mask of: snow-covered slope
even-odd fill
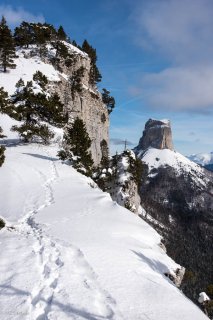
[[[193,162],[179,153],[175,151],[172,151],[168,149],[158,150],[160,149],[158,149],[152,148],[148,149],[144,152],[139,153],[138,156],[140,158],[148,165],[150,172],[151,175],[157,173],[153,173],[153,169],[157,169],[160,167],[164,167],[168,166],[173,168],[176,172],[177,175],[190,173],[193,180],[198,183],[202,185],[206,185],[207,181],[207,178],[204,173],[202,168],[197,164]]]
[[[6,162],[0,170],[1,187],[0,192],[0,215],[7,221],[7,227],[0,231],[0,241],[1,245],[0,258],[0,310],[2,320],[81,319],[174,320],[207,319],[205,315],[174,286],[172,282],[164,276],[165,272],[173,273],[179,266],[167,256],[159,246],[160,236],[147,224],[135,215],[113,202],[108,194],[99,190],[92,181],[61,162],[56,157],[57,146],[45,147],[33,144],[7,147]],[[4,119],[0,118],[0,126]]]
[[[60,73],[57,71],[55,69],[51,64],[46,64],[43,62],[41,60],[38,56],[36,56],[26,59],[25,56],[26,53],[29,53],[30,49],[24,49],[26,50],[21,50],[17,51],[18,58],[16,59],[15,60],[16,67],[15,69],[11,69],[6,73],[1,73],[0,80],[0,87],[4,87],[4,90],[8,92],[11,96],[15,91],[15,86],[19,79],[22,78],[25,82],[27,81],[31,81],[34,73],[37,71],[41,71],[50,81],[60,81],[60,76],[59,78]]]
[[[190,155],[188,158],[192,161],[203,166],[211,164],[213,164],[213,152],[209,153],[202,153]]]

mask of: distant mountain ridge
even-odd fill
[[[188,159],[189,159],[194,162],[203,166],[204,166],[208,165],[213,164],[213,151],[209,153],[203,153],[193,154],[189,156],[188,155]]]
[[[213,151],[209,153],[201,153],[195,154],[188,156],[188,160],[189,159],[194,162],[202,166],[208,170],[211,171],[213,171]]]
[[[211,268],[211,262],[213,258],[212,246],[213,238],[213,175],[210,171],[204,170],[201,165],[194,162],[168,147],[164,142],[168,136],[162,135],[162,128],[157,120],[152,120],[152,125],[155,135],[147,135],[147,123],[145,126],[144,134],[135,150],[136,155],[144,164],[145,168],[142,179],[143,182],[140,188],[139,192],[141,199],[141,204],[145,210],[142,214],[143,218],[150,222],[163,237],[168,252],[174,259],[188,270],[192,271],[194,278],[193,283],[186,279],[183,281],[182,288],[185,294],[191,299],[196,302],[196,298],[199,291],[204,291],[208,284],[213,283]],[[153,147],[154,143],[151,139],[157,137],[162,137],[163,141],[158,141],[158,146]],[[146,141],[151,141],[149,145],[146,144],[146,149],[141,148],[144,137]],[[203,162],[208,163],[212,161],[210,155],[209,158],[203,157]]]

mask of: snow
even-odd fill
[[[194,161],[194,162],[203,166],[210,164],[213,164],[213,152],[209,153],[202,153],[194,154],[190,156],[187,157],[192,161]]]
[[[166,125],[170,125],[170,120],[166,119],[161,119],[163,120],[159,120],[162,122]]]
[[[165,272],[174,274],[179,265],[169,258],[159,246],[161,239],[158,233],[140,218],[113,202],[108,194],[97,188],[93,181],[77,172],[71,167],[57,160],[57,145],[45,146],[38,144],[18,145],[7,147],[5,164],[0,169],[1,188],[0,193],[0,215],[6,222],[7,227],[0,230],[1,249],[0,254],[0,298],[1,320],[39,320],[43,319],[62,320],[70,319],[159,320],[185,320],[192,319],[201,320],[208,319],[197,307],[182,294],[164,274]],[[7,126],[8,118],[0,117],[0,126]]]
[[[201,292],[199,295],[198,302],[202,304],[203,303],[210,300],[210,299],[206,293],[205,292]]]
[[[149,148],[147,151],[139,153],[138,157],[142,159],[148,166],[150,171],[153,169],[157,169],[160,167],[164,167],[169,166],[176,170],[176,173],[180,175],[180,174],[185,173],[183,174],[191,173],[192,178],[197,182],[202,185],[206,185],[207,182],[202,168],[198,165],[190,160],[179,153],[178,152],[167,149],[161,149],[163,150],[153,148]],[[150,177],[153,177],[155,173],[150,172]]]
[[[85,58],[88,58],[88,54],[76,47],[69,43],[65,41],[62,41],[62,42],[69,50],[69,51],[73,53],[73,52],[82,56]]]
[[[51,64],[47,64],[41,61],[40,57],[37,56],[29,58],[26,59],[24,56],[28,50],[26,49],[24,50],[18,50],[17,52],[18,58],[14,60],[15,64],[17,65],[15,69],[11,69],[6,73],[1,73],[0,76],[0,87],[4,87],[4,91],[5,89],[9,94],[10,95],[14,93],[16,88],[15,87],[16,84],[21,77],[23,79],[25,83],[32,80],[33,76],[33,75],[36,71],[40,71],[47,77],[49,81],[60,81],[60,73],[54,69],[54,68]]]
[[[46,147],[39,144],[21,144],[17,133],[10,131],[11,126],[18,123],[5,115],[0,115],[0,125],[7,137],[0,141],[6,145],[6,161],[0,169],[1,188],[0,193],[0,217],[6,221],[6,227],[0,230],[0,307],[2,320],[42,320],[46,319],[57,320],[75,319],[150,320],[186,320],[190,319],[203,320],[208,318],[195,305],[184,296],[164,274],[169,273],[175,276],[175,272],[180,266],[167,256],[159,245],[162,237],[140,218],[112,201],[109,194],[102,192],[92,180],[82,175],[66,164],[59,161],[56,155],[60,147],[56,143]],[[16,69],[0,74],[0,85],[10,94],[14,94],[16,82],[21,78],[26,82],[32,80],[33,74],[39,70],[51,81],[60,81],[60,76],[68,77],[56,71],[52,65],[46,64],[37,56],[26,59],[27,50],[19,50]],[[125,171],[129,163],[124,157],[121,164],[123,183],[130,177]],[[54,142],[61,142],[63,133],[61,129],[52,128],[56,134]],[[66,44],[70,50],[82,55],[87,59],[88,55],[70,44]],[[147,160],[154,166],[164,162],[166,155],[161,154],[160,161],[152,162],[147,153]],[[171,156],[170,162],[178,164]]]

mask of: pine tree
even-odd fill
[[[44,113],[48,104],[48,101],[45,94],[39,92],[36,95],[33,91],[33,86],[32,81],[27,82],[26,86],[23,87],[23,81],[20,79],[16,85],[17,89],[15,93],[12,97],[16,112],[18,116],[18,120],[24,122],[19,126],[13,126],[11,131],[16,131],[23,138],[25,142],[33,141],[33,138],[37,137],[41,138],[44,143],[48,143],[49,139],[53,137],[53,134],[46,125],[42,125],[38,122],[45,119]]]
[[[46,86],[48,83],[48,79],[42,72],[38,71],[37,71],[36,72],[33,76],[33,80],[43,89],[41,90],[45,90]]]
[[[0,89],[0,113],[6,114],[10,116],[11,117],[15,118],[14,107],[12,102],[8,96],[8,93],[5,91],[4,90],[2,86]]]
[[[4,155],[5,150],[6,150],[4,146],[0,146],[0,168],[2,166],[5,160],[5,153]]]
[[[67,37],[67,36],[62,26],[60,25],[58,29],[57,34],[58,40],[62,40],[61,41],[63,40],[66,41]]]
[[[6,21],[4,17],[2,17],[2,19],[0,23],[0,66],[2,66],[4,72],[8,71],[7,70],[7,68],[15,68],[16,66],[16,64],[14,62],[14,58],[16,58],[15,52],[15,48],[13,39],[11,31],[7,25]]]
[[[83,44],[82,45],[82,50],[87,53],[90,58],[91,62],[90,75],[90,84],[94,86],[95,85],[99,82],[101,81],[102,77],[98,68],[96,64],[97,62],[97,58],[96,49],[95,49],[89,44],[87,40],[84,40]]]
[[[15,114],[16,115],[15,119],[23,122],[21,126],[13,126],[12,130],[18,132],[22,138],[24,138],[25,142],[31,141],[35,137],[40,137],[44,143],[47,143],[49,139],[53,137],[52,133],[46,125],[41,125],[39,121],[43,121],[60,128],[66,124],[68,120],[67,114],[64,113],[64,107],[57,93],[52,94],[49,96],[46,95],[46,87],[48,83],[47,77],[39,71],[38,71],[33,75],[33,79],[36,84],[40,86],[40,92],[36,93],[33,90],[33,83],[34,82],[30,81],[25,85],[22,79],[19,80],[16,85],[16,91],[12,98]]]
[[[68,159],[72,161],[74,167],[83,173],[87,175],[91,175],[92,168],[93,164],[91,153],[88,149],[91,147],[91,140],[87,132],[84,122],[80,118],[76,118],[73,123],[71,127],[68,128],[66,133],[64,136],[64,142],[65,148],[58,153],[59,157],[63,160]]]
[[[74,99],[75,94],[76,92],[81,93],[83,88],[82,83],[82,79],[84,76],[85,69],[82,65],[81,67],[72,73],[72,76],[70,76],[69,81],[71,88],[72,98]]]
[[[0,139],[7,137],[3,134],[3,131],[1,127],[0,128]]]
[[[20,26],[15,28],[14,34],[14,38],[16,46],[24,47],[28,48],[31,43],[32,45],[33,41],[33,29],[31,24],[27,22],[23,21]]]
[[[8,94],[5,90],[4,92],[4,88],[2,86],[0,89],[0,113],[5,113],[8,102]]]
[[[57,93],[53,93],[48,99],[45,109],[43,109],[42,119],[57,127],[62,128],[68,121],[68,113],[67,115],[64,111],[64,105],[61,103],[59,95]]]
[[[104,88],[102,90],[102,100],[104,104],[106,104],[109,115],[113,110],[115,106],[115,101],[114,97],[110,96],[110,92]]]
[[[5,158],[4,151],[5,153],[5,147],[0,145],[0,168],[4,162]],[[7,136],[3,135],[3,131],[1,127],[0,128],[0,139],[1,139],[5,137]]]

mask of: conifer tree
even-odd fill
[[[67,36],[62,26],[60,25],[57,32],[57,36],[58,40],[62,40],[61,41],[63,40],[66,41],[67,37]]]
[[[56,93],[53,94],[49,96],[45,109],[43,109],[42,119],[57,127],[63,127],[68,121],[68,116],[64,111],[64,105],[61,103],[59,95]]]
[[[3,131],[1,127],[0,128],[0,139],[7,137],[3,134]]]
[[[2,19],[0,23],[0,65],[5,73],[7,70],[7,68],[15,68],[16,66],[14,62],[14,58],[16,58],[15,52],[15,48],[13,39],[11,31],[7,25],[6,21],[4,17],[2,17]]]
[[[0,146],[0,168],[2,166],[5,160],[5,154],[4,154],[6,149],[5,148],[4,146]]]
[[[5,158],[4,151],[5,153],[5,147],[0,145],[0,168],[4,162]],[[4,134],[3,136],[3,131],[1,127],[0,128],[0,139],[4,138],[5,136]]]
[[[12,97],[16,112],[18,116],[18,120],[24,122],[20,126],[16,126],[16,125],[12,127],[12,131],[16,131],[23,138],[25,142],[30,142],[33,138],[37,137],[41,138],[44,143],[48,143],[49,139],[53,137],[53,134],[46,125],[42,125],[38,122],[43,119],[43,115],[45,108],[48,103],[48,101],[45,94],[41,93],[35,94],[33,91],[33,86],[32,81],[27,82],[26,86],[23,87],[23,81],[20,79],[16,85],[17,89],[15,93]]]
[[[96,49],[95,49],[89,44],[87,40],[84,40],[83,44],[82,45],[82,50],[87,53],[91,60],[90,78],[90,84],[94,86],[96,83],[101,81],[102,77],[98,68],[96,64],[97,62],[97,58]]]
[[[58,156],[63,160],[67,159],[71,160],[75,168],[81,172],[87,175],[91,175],[92,168],[93,162],[91,154],[92,153],[88,150],[91,146],[91,140],[88,134],[84,123],[81,119],[77,117],[74,121],[71,127],[68,128],[66,133],[64,136],[64,142],[65,148],[58,153]]]
[[[41,91],[36,94],[33,90],[33,81],[28,81],[26,86],[21,78],[16,85],[16,91],[12,97],[16,118],[16,120],[23,121],[22,126],[13,126],[12,130],[17,131],[20,135],[27,142],[31,140],[35,137],[40,137],[44,143],[47,143],[49,139],[53,137],[53,136],[47,125],[41,125],[40,122],[41,120],[57,127],[63,127],[67,122],[67,116],[64,112],[64,107],[57,93],[52,94],[49,96],[46,95],[46,88],[48,81],[47,77],[38,70],[33,76],[33,80],[40,86]]]
[[[32,45],[33,41],[33,29],[31,24],[27,22],[23,21],[20,26],[15,28],[14,34],[14,38],[16,46],[24,47],[28,48],[31,43]]]
[[[14,118],[14,107],[9,97],[8,98],[8,93],[6,91],[5,92],[3,87],[1,87],[0,90],[0,113],[6,114]]]
[[[4,88],[2,86],[0,89],[0,113],[5,113],[8,102],[8,94],[5,90],[4,92]]]
[[[33,76],[33,80],[43,89],[41,90],[45,90],[46,86],[48,83],[48,79],[42,72],[38,71],[36,71],[36,72]]]
[[[113,110],[115,106],[115,101],[114,97],[110,96],[110,92],[104,88],[102,90],[102,100],[104,104],[106,104],[109,115]]]

